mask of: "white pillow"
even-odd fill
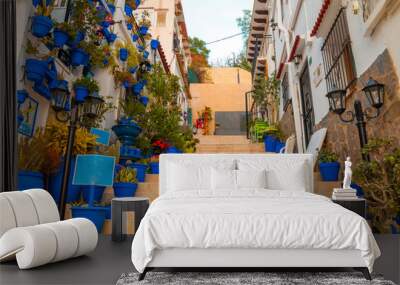
[[[211,180],[209,179],[210,173],[211,167],[196,167],[194,166],[190,167],[173,163],[170,163],[168,171],[169,175],[167,182],[168,184],[167,188],[171,191],[180,191],[200,189],[210,189],[211,185]]]
[[[238,160],[238,169],[241,170],[253,170],[251,171],[266,169],[266,174],[267,188],[273,190],[302,191],[306,191],[309,183],[309,175],[306,163],[303,159],[300,160],[295,158],[291,159],[280,159],[278,154],[276,158],[260,159],[242,159]]]
[[[267,188],[267,172],[264,168],[263,170],[238,170],[236,171],[237,181],[237,187],[240,188]]]
[[[180,163],[169,162],[167,165],[167,171],[168,175],[167,182],[167,191],[204,190],[212,190],[211,175],[211,168],[220,169],[235,169],[236,161],[230,160],[232,161],[219,160],[217,161],[211,161],[209,162],[203,161],[199,163],[196,163],[188,161]]]
[[[212,190],[227,190],[231,191],[236,189],[236,170],[228,169],[220,169],[212,168],[211,172]]]

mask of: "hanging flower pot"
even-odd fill
[[[151,39],[150,45],[153,50],[156,50],[157,49],[159,45],[159,41],[154,39],[152,41]]]
[[[138,43],[137,48],[139,52],[143,52],[145,49],[145,47],[141,45],[140,46]]]
[[[140,26],[139,29],[139,33],[144,36],[145,35],[148,33],[149,27],[147,26]]]
[[[128,50],[125,48],[120,48],[119,53],[119,57],[121,61],[126,61],[128,57]]]
[[[148,59],[149,55],[149,52],[148,51],[144,51],[143,56],[144,59]]]
[[[51,98],[51,93],[48,87],[42,84],[35,83],[33,87],[33,89],[34,91],[48,100],[52,99]]]
[[[73,39],[69,38],[71,39],[67,42],[68,43],[66,44],[73,48],[75,48],[83,39],[84,41],[85,36],[84,32],[80,31],[78,31]]]
[[[87,55],[85,51],[79,48],[76,48],[71,51],[71,65],[74,66],[84,65],[87,59]]]
[[[159,174],[159,162],[150,162],[149,164],[151,171],[152,174]]]
[[[34,7],[37,7],[38,5],[43,3],[43,0],[32,0],[32,3]],[[54,0],[46,0],[45,3],[46,6],[49,6],[52,2]]]
[[[132,89],[134,90],[131,90],[135,93],[133,94],[138,94],[136,95],[140,94],[144,87],[144,86],[142,82],[143,81],[140,81],[133,85]]]
[[[48,65],[47,61],[40,60],[34,59],[27,59],[25,62],[25,71],[27,79],[36,83],[41,84],[45,76],[48,69]]]
[[[123,86],[123,87],[127,89],[131,87],[131,83],[127,80],[125,80],[125,82],[124,80],[122,84]]]
[[[131,17],[133,16],[132,12],[133,14],[133,10],[132,7],[127,4],[125,4],[124,10],[127,16]]]
[[[28,92],[24,89],[20,90],[17,90],[17,100],[18,104],[23,104],[28,96]]]
[[[135,8],[136,10],[141,3],[141,0],[135,0]]]
[[[132,41],[135,42],[139,39],[139,36],[137,34],[133,34],[132,37]]]
[[[133,25],[130,23],[127,24],[127,29],[130,30],[134,29],[133,28]]]
[[[112,4],[110,3],[107,5],[109,9],[110,10],[112,15],[114,15],[116,7],[115,9],[115,6]]]
[[[129,68],[129,72],[133,74],[136,73],[136,72],[138,68],[137,66],[135,67],[133,67]]]
[[[52,20],[48,17],[39,15],[40,16],[34,16],[32,19],[32,23],[31,30],[33,35],[39,38],[41,38],[45,36],[49,33],[53,26],[53,24]]]
[[[87,87],[83,86],[76,86],[74,87],[75,95],[75,100],[78,102],[83,102],[89,94],[89,91]]]
[[[145,96],[141,96],[139,99],[140,102],[145,106],[147,106],[149,101],[149,98]]]
[[[54,41],[54,45],[59,48],[60,47],[64,46],[64,44],[66,44],[69,38],[69,37],[68,33],[62,30],[58,29],[54,29],[53,33]]]
[[[319,164],[319,168],[322,179],[322,181],[338,181],[339,174],[340,168],[340,163],[338,162],[320,162]]]
[[[104,28],[108,28],[110,26],[110,22],[106,21],[102,21],[100,22],[100,26],[102,26]]]

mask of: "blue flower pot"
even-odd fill
[[[149,52],[148,51],[144,51],[143,53],[143,57],[144,59],[148,59],[149,55]]]
[[[149,98],[145,96],[141,96],[139,99],[140,102],[145,106],[147,106],[149,101]]]
[[[84,101],[89,94],[89,91],[87,87],[81,86],[76,86],[75,88],[74,86],[75,96],[75,100],[80,103]]]
[[[130,23],[127,24],[127,29],[130,30],[134,29],[133,28],[133,25]]]
[[[35,188],[44,189],[44,176],[42,173],[34,171],[18,171],[18,190],[35,189]]]
[[[68,41],[69,37],[68,33],[62,30],[58,29],[54,29],[53,33],[54,41],[54,45],[57,47],[61,47],[65,45]]]
[[[49,177],[49,191],[53,198],[58,205],[60,202],[62,182],[63,172],[64,174],[63,164],[59,167],[58,171]],[[67,195],[67,203],[79,201],[81,197],[81,190],[80,186],[72,184],[73,176],[74,175],[70,175],[68,180]],[[74,173],[75,165],[76,158],[74,156],[71,160],[70,169],[70,174]]]
[[[159,41],[154,39],[153,40],[152,39],[150,43],[151,49],[155,50],[157,49],[159,45]]]
[[[139,81],[141,82],[136,82],[138,83],[134,84],[132,89],[133,93],[138,95],[139,94],[140,94],[144,87],[144,86],[143,82]]]
[[[120,48],[119,53],[119,57],[121,61],[126,61],[128,57],[128,50],[125,48]]]
[[[141,1],[142,0],[135,0],[136,8],[140,5]]]
[[[139,36],[135,34],[133,34],[132,37],[132,41],[135,42],[139,39]]]
[[[101,232],[106,218],[106,209],[103,207],[71,207],[72,213],[72,217],[75,218],[81,217],[82,218],[86,218],[93,222],[95,225],[99,233]]]
[[[105,188],[104,186],[96,186],[82,185],[84,186],[80,186],[85,202],[89,203],[90,197],[90,192],[93,188],[94,194],[94,203],[97,203],[101,202],[102,198]]]
[[[87,53],[83,50],[79,48],[78,48],[71,50],[71,65],[74,66],[84,65],[87,59]]]
[[[277,139],[276,138],[275,136],[267,135],[264,138],[265,153],[266,152],[275,152]]]
[[[49,33],[53,26],[53,24],[52,20],[48,17],[39,15],[40,16],[34,16],[32,19],[32,23],[31,30],[33,35],[39,38],[41,38],[45,36]]]
[[[46,86],[42,84],[35,83],[33,87],[33,90],[40,95],[48,100],[50,100],[52,95],[51,94],[50,89]]]
[[[148,167],[148,165],[146,164],[136,163],[132,163],[134,164],[130,164],[129,167],[136,169],[136,176],[138,181],[141,182],[145,182],[145,178]]]
[[[44,3],[43,2],[42,0],[32,0],[32,3],[34,7],[36,7],[40,4]],[[48,6],[52,3],[52,0],[46,0],[45,5]]]
[[[42,83],[48,69],[48,65],[47,61],[39,60],[29,58],[31,59],[26,59],[25,64],[25,71],[27,79],[36,83],[40,84]]]
[[[129,68],[129,72],[133,74],[136,73],[136,72],[138,68],[137,66],[135,67],[133,67]]]
[[[323,181],[338,181],[338,179],[340,168],[340,163],[338,162],[329,162],[325,163],[319,163],[319,168],[321,176]]]
[[[126,15],[130,17],[134,16],[133,15],[133,11],[132,7],[127,4],[125,4],[124,9]]]
[[[113,187],[114,191],[114,196],[117,197],[132,197],[135,195],[137,188],[137,184],[135,183],[114,183]]]
[[[121,124],[113,126],[112,129],[122,144],[131,145],[133,145],[137,136],[141,133],[142,129],[136,124],[135,123],[131,123],[130,125]]]
[[[104,207],[106,211],[105,219],[107,220],[111,219],[111,204],[110,206],[106,206]]]
[[[113,16],[115,12],[115,8],[116,9],[114,5],[110,3],[109,5],[108,3],[108,7],[112,14]]]
[[[280,153],[281,149],[285,147],[285,143],[282,142],[278,140],[277,139],[275,147],[275,151],[276,153]]]
[[[152,174],[159,174],[159,162],[150,162],[149,164],[151,171]]]
[[[145,26],[140,26],[139,29],[139,33],[144,36],[145,35],[148,33],[149,27]]]
[[[182,151],[173,146],[171,146],[166,149],[166,153],[179,154],[183,153]]]

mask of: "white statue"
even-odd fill
[[[345,164],[344,178],[343,183],[343,189],[353,189],[349,186],[351,185],[352,177],[352,168],[351,170],[352,163],[349,156],[347,158],[344,164]]]

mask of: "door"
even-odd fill
[[[301,98],[302,107],[303,113],[303,123],[305,142],[307,147],[310,141],[311,136],[313,132],[315,122],[314,115],[313,104],[312,100],[311,85],[308,66],[307,64],[300,78]]]
[[[215,135],[246,135],[246,112],[236,111],[238,112],[215,112]]]

